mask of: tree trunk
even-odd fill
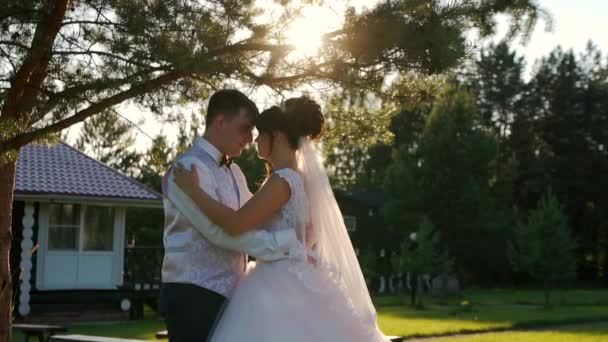
[[[12,214],[13,194],[15,179],[16,160],[11,160],[0,166],[0,200],[0,232],[0,282],[1,286],[0,299],[0,342],[9,342],[11,339],[12,287],[12,279],[10,267],[10,252],[12,237],[11,226],[12,220],[11,216]]]
[[[547,280],[545,280],[544,283],[544,290],[545,302],[545,306],[547,309],[550,305],[550,290],[551,290],[550,286],[550,282]]]
[[[416,303],[418,287],[418,275],[417,273],[413,273],[412,275],[411,286],[411,306],[415,308],[417,303]]]
[[[441,283],[442,281],[441,290],[441,297],[447,302],[448,296],[449,298],[448,280],[449,280],[447,272],[441,275]]]
[[[604,232],[604,254],[603,271],[602,278],[603,282],[603,286],[608,288],[608,225],[607,223],[603,223],[603,228],[600,230]]]

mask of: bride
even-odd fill
[[[326,341],[373,342],[388,341],[377,325],[375,311],[358,262],[322,163],[322,156],[314,141],[322,133],[324,121],[319,105],[307,97],[288,99],[283,109],[275,106],[261,113],[256,123],[259,134],[256,140],[260,159],[264,159],[270,172],[261,189],[242,207],[236,211],[219,203],[199,188],[195,169],[187,170],[180,166],[176,169],[175,182],[210,219],[231,235],[238,235],[253,229],[294,229],[301,243],[300,251],[292,251],[289,258],[271,262],[258,262],[242,279],[214,331],[211,342],[251,341],[256,342],[293,342]]]

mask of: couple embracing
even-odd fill
[[[178,158],[163,178],[163,195],[165,215],[164,245],[165,255],[162,271],[161,312],[165,316],[170,342],[202,341],[223,342],[318,342],[325,341],[372,342],[389,341],[377,327],[376,314],[367,287],[329,182],[316,141],[321,135],[325,121],[319,105],[307,97],[288,99],[281,107],[274,106],[259,113],[255,104],[238,90],[220,90],[211,97],[207,108],[205,133],[182,155]],[[249,191],[244,174],[230,158],[238,156],[253,139],[253,127],[260,133],[256,139],[258,154],[267,164],[268,176],[256,195]],[[255,257],[256,263],[248,263],[248,255]]]

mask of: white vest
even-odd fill
[[[246,254],[222,248],[213,244],[200,234],[187,218],[182,215],[168,198],[166,194],[166,178],[171,176],[170,170],[163,181],[163,200],[165,216],[165,225],[164,236],[165,254],[162,270],[162,278],[164,282],[191,283],[229,297],[234,289],[240,277],[244,274],[246,265]],[[213,180],[209,182],[201,181],[201,185],[210,195],[223,204],[233,209],[238,209],[245,199],[239,199],[244,196],[251,196],[245,184],[239,184],[233,172],[241,170],[235,164],[231,165],[231,169],[219,166],[217,161],[221,154],[214,146],[202,139],[198,139],[196,143],[179,158],[194,157],[210,169]],[[238,177],[239,181],[244,177]]]

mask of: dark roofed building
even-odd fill
[[[145,205],[160,206],[161,195],[129,177],[118,172],[64,143],[60,143],[50,147],[43,145],[28,145],[22,148],[20,152],[16,171],[15,190],[15,198],[27,199],[48,198],[51,194],[54,199],[61,198],[83,199],[87,201],[94,200],[104,200],[121,201],[139,206]]]
[[[370,248],[380,252],[381,249],[392,250],[398,248],[400,233],[391,230],[385,221],[381,211],[390,198],[386,193],[379,191],[352,191],[334,190],[334,194],[342,212],[345,222],[355,248],[361,251]]]
[[[37,145],[27,145],[21,149],[17,165],[13,209],[13,239],[11,262],[13,270],[21,270],[14,283],[17,295],[16,308],[20,316],[27,316],[46,304],[52,304],[57,295],[73,293],[97,295],[101,292],[116,291],[122,287],[124,282],[125,234],[126,211],[130,207],[162,208],[162,196],[153,190],[93,159],[64,143],[60,143],[53,146]]]

